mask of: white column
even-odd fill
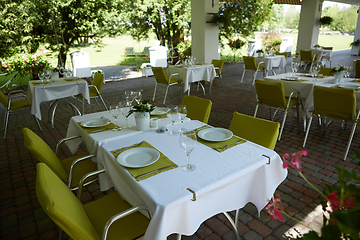
[[[301,5],[300,19],[299,26],[297,46],[296,52],[298,53],[302,50],[308,50],[314,45],[318,43],[318,37],[320,25],[319,20],[321,16],[322,6],[322,0],[302,0]]]
[[[352,41],[355,41],[359,39],[360,39],[360,8],[359,6],[358,12],[358,16],[357,23],[354,36],[354,40]],[[351,55],[359,55],[360,53],[360,49],[359,45],[358,47],[353,46],[351,50]]]
[[[191,28],[192,56],[196,58],[196,62],[201,62],[210,63],[212,59],[219,59],[218,48],[219,39],[218,34],[218,27],[206,22],[211,19],[212,15],[207,13],[217,13],[219,9],[219,0],[191,0]]]

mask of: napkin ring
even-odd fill
[[[262,156],[268,158],[269,162],[268,160],[268,163],[265,164],[270,165],[270,160],[272,159],[268,156],[263,154]]]
[[[192,201],[196,201],[196,194],[194,190],[193,192],[193,190],[189,188],[185,188],[193,194],[193,198],[191,199]]]

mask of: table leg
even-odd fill
[[[181,234],[177,234],[176,239],[177,240],[181,240],[181,236],[183,236]]]

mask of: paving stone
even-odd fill
[[[254,231],[258,234],[263,238],[264,238],[271,234],[272,232],[272,230],[264,224],[256,219],[252,219],[246,224],[250,229]]]
[[[51,219],[47,217],[48,218],[44,218],[36,222],[36,227],[39,234],[42,234],[46,232],[50,231],[54,228],[54,224],[52,220]]]
[[[239,218],[239,221],[245,224],[253,218],[250,214],[244,212],[243,214],[239,215],[238,220]]]
[[[289,202],[288,204],[293,207],[300,211],[300,210],[306,206],[305,204],[300,201],[296,199],[294,199],[290,201]]]
[[[262,240],[263,238],[258,234],[254,231],[250,230],[249,231],[245,233],[242,237],[244,240]]]
[[[339,179],[335,179],[330,177],[325,176],[322,180],[327,183],[330,184],[335,184],[338,180]]]

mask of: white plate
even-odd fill
[[[305,74],[305,76],[310,77],[312,77],[312,74]],[[318,74],[317,77],[319,77],[323,76],[323,74]]]
[[[341,83],[343,84],[339,84],[338,87],[341,88],[355,89],[359,89],[360,87],[360,85],[356,84],[346,83]]]
[[[166,113],[170,111],[170,109],[165,107],[156,107],[151,113],[151,115],[155,116],[160,115],[166,114]]]
[[[300,79],[297,77],[284,77],[281,79],[289,81],[295,81]]]
[[[206,128],[208,129],[204,129],[198,132],[198,137],[204,140],[209,141],[224,141],[230,139],[233,135],[233,134],[230,130],[222,128]]]
[[[107,125],[111,123],[112,122],[108,119],[102,118],[98,118],[100,119],[94,119],[82,121],[81,124],[82,127],[87,127],[91,128],[96,127],[102,127]]]
[[[125,167],[133,168],[137,168],[144,167],[150,165],[154,163],[159,159],[160,155],[160,153],[156,150],[152,148],[146,148],[140,147],[142,148],[133,148],[125,151],[120,154],[117,158],[117,162],[121,165]]]

